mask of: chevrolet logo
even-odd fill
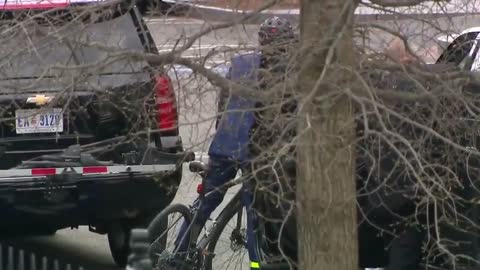
[[[50,96],[41,95],[37,95],[34,97],[28,97],[26,103],[29,104],[33,104],[33,103],[39,106],[47,104],[54,98]]]

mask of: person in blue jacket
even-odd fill
[[[249,160],[249,151],[250,131],[255,122],[254,110],[256,101],[247,99],[236,94],[224,92],[220,94],[219,105],[220,116],[217,122],[217,129],[209,149],[209,160],[206,181],[205,192],[214,191],[211,195],[207,196],[198,210],[196,221],[203,226],[211,214],[223,201],[224,193],[217,188],[234,179],[239,170],[245,169]],[[275,50],[276,44],[288,42],[295,38],[292,26],[288,20],[274,16],[266,19],[260,26],[258,34],[259,43],[262,49],[251,53],[234,56],[226,78],[238,83],[248,85],[250,89],[261,88],[261,80],[260,69],[269,69],[272,63],[278,62],[277,59],[282,57],[282,53]],[[248,216],[248,226],[247,238],[251,269],[259,268],[253,245],[248,239],[252,239],[252,217]],[[184,223],[176,240],[178,246],[187,227]],[[186,250],[184,241],[178,250]],[[247,194],[246,200],[250,199]]]

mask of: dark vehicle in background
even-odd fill
[[[150,11],[157,12],[164,12],[168,11],[171,7],[171,5],[161,0],[137,0],[136,3],[135,3],[139,11],[143,14],[148,14],[146,13]]]
[[[190,5],[187,0],[186,2],[171,0],[136,0],[135,4],[142,15],[151,16],[156,16],[160,15],[161,16],[170,15],[179,16],[187,14],[189,9],[190,9]]]
[[[88,225],[92,232],[107,234],[114,260],[120,266],[126,265],[130,228],[147,225],[152,217],[170,203],[174,197],[182,176],[181,163],[192,156],[184,152],[178,130],[176,100],[170,80],[161,68],[155,67],[139,55],[146,53],[157,54],[156,46],[138,9],[127,1],[87,3],[38,9],[4,6],[1,11],[0,40],[0,175],[0,232],[5,235],[18,234],[54,234],[58,229]]]

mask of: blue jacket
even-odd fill
[[[248,160],[248,151],[249,133],[255,121],[253,109],[256,102],[233,94],[226,96],[227,102],[225,107],[225,111],[219,121],[216,133],[210,146],[209,155],[225,158],[240,162]],[[237,56],[232,59],[232,63],[228,73],[227,78],[237,83],[248,84],[254,87],[258,81],[258,70],[260,66],[261,58],[260,53],[256,52]]]

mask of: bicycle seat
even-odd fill
[[[189,165],[189,170],[192,172],[197,173],[201,173],[206,171],[207,170],[207,166],[202,162],[198,161],[191,161]]]

